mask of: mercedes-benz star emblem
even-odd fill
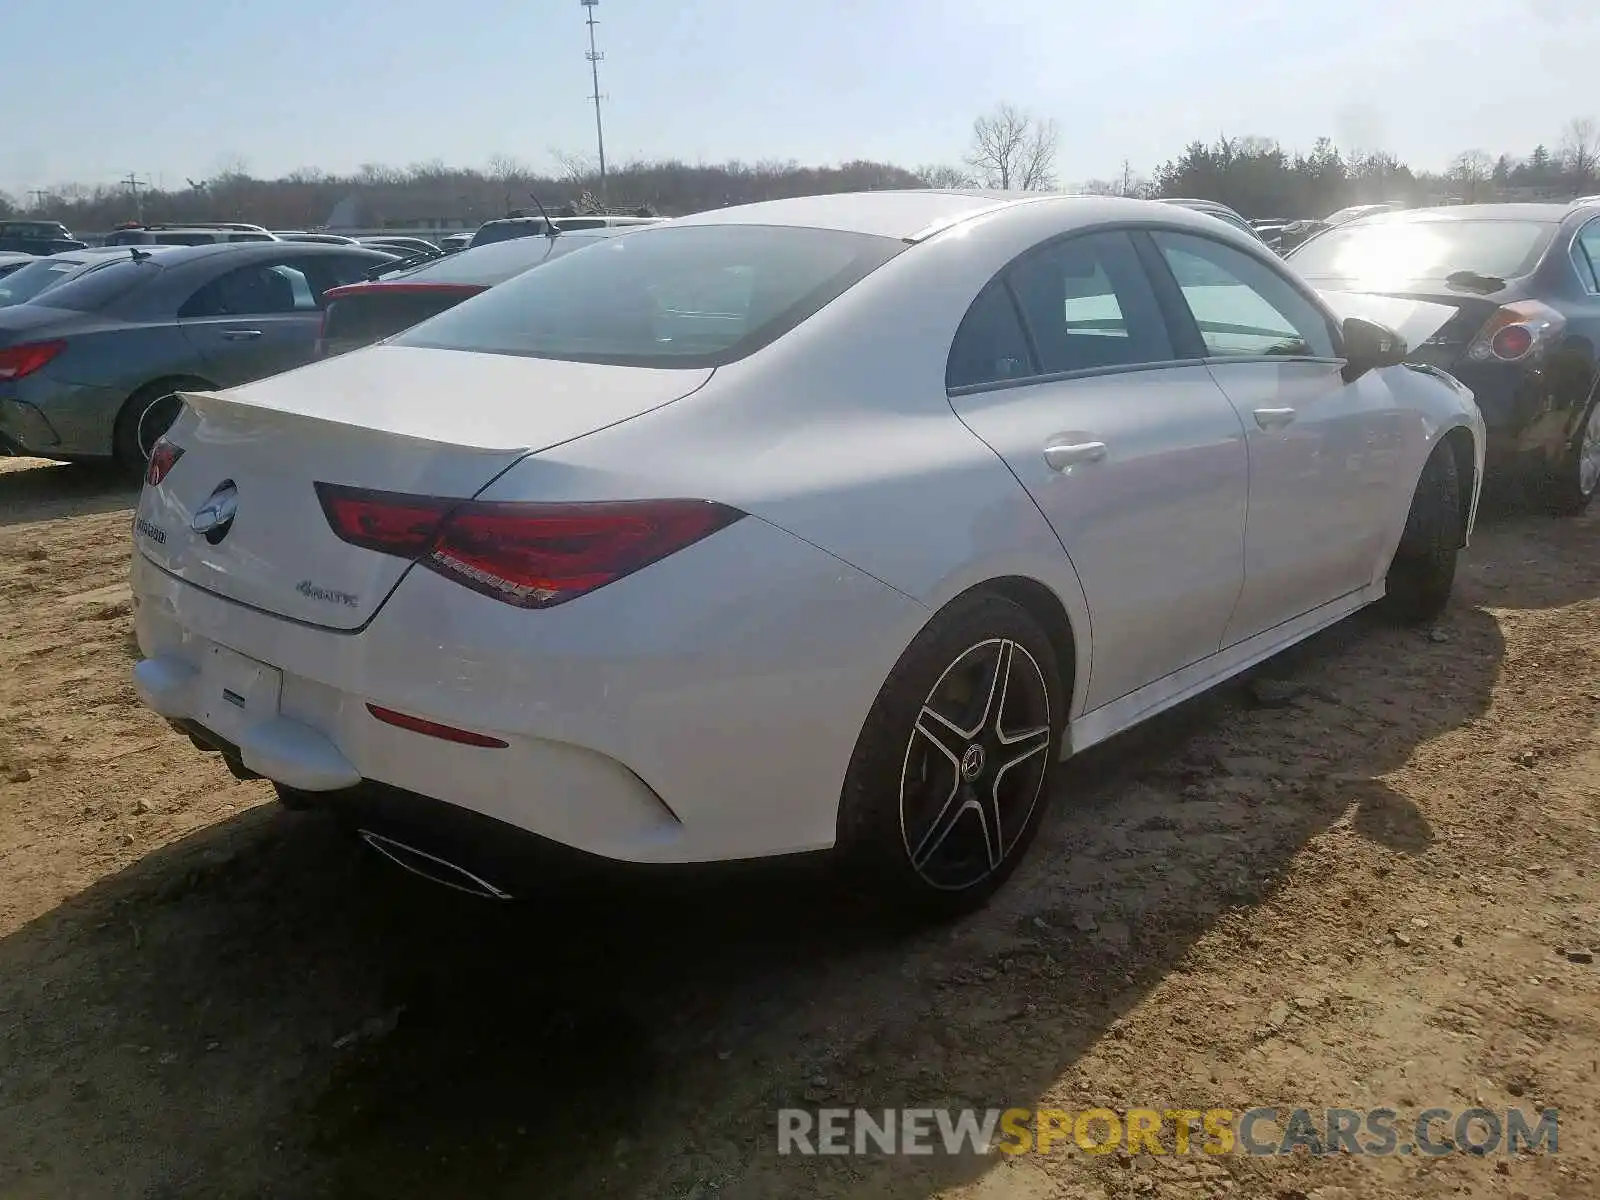
[[[238,499],[238,489],[233,480],[225,480],[217,486],[191,519],[190,526],[193,531],[204,536],[209,545],[217,545],[225,538],[230,530],[236,514]]]
[[[983,747],[977,744],[973,744],[968,746],[961,759],[960,768],[961,774],[964,779],[970,782],[977,779],[982,772],[985,764],[985,753]]]

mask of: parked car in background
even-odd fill
[[[132,529],[138,695],[241,774],[272,778],[286,804],[341,812],[372,844],[420,873],[494,897],[517,893],[516,843],[546,839],[616,861],[686,864],[832,848],[882,902],[950,914],[983,903],[1017,866],[1040,822],[1054,762],[1193,696],[1380,599],[1397,619],[1430,620],[1442,609],[1474,520],[1482,424],[1469,394],[1448,376],[1402,365],[1393,333],[1332,308],[1258,241],[1210,217],[1157,201],[914,190],[806,197],[703,212],[587,247],[483,292],[383,344],[231,392],[185,391],[182,413],[153,456]]]
[[[1410,210],[1351,220],[1326,231],[1287,256],[1290,264],[1317,287],[1432,301],[1452,308],[1453,318],[1429,340],[1410,349],[1414,359],[1446,369],[1473,390],[1487,423],[1491,471],[1530,483],[1554,511],[1574,514],[1588,506],[1600,482],[1600,418],[1596,347],[1600,345],[1600,210],[1585,204],[1493,204]]]
[[[182,247],[134,247],[103,253],[104,260],[22,303],[0,309],[0,443],[13,452],[60,459],[114,459],[127,468],[137,468],[178,407],[172,395],[178,389],[228,387],[280,372],[312,360],[320,326],[322,297],[331,287],[361,279],[368,268],[391,257],[366,248],[273,242]]]
[[[86,243],[73,237],[66,227],[58,222],[29,220],[0,220],[0,251],[38,255],[46,255],[85,248]]]
[[[618,228],[559,234],[555,237],[527,238],[475,247],[451,256],[437,258],[410,269],[335,288],[327,294],[319,356],[332,356],[379,341],[449,308],[475,294],[544,263],[628,230]]]
[[[25,253],[15,252],[0,252],[0,279],[37,260],[37,256]]]
[[[197,245],[277,240],[274,234],[260,226],[241,223],[197,223],[187,224],[144,224],[128,223],[120,226],[105,238],[103,244],[107,246],[148,245]]]
[[[279,231],[271,231],[277,240],[338,245],[361,245],[356,238],[344,235],[301,231]]]
[[[1210,215],[1222,220],[1252,237],[1261,240],[1259,232],[1236,211],[1220,202],[1204,199],[1180,198],[1163,198],[1164,203],[1173,204]]]
[[[85,247],[79,250],[34,258],[0,281],[0,309],[31,301],[44,292],[111,263],[129,260],[131,250],[127,247]],[[164,254],[174,247],[161,246],[141,249],[141,253]]]
[[[660,223],[665,218],[599,214],[592,215],[551,218],[548,222],[543,216],[516,216],[487,221],[472,234],[469,245],[474,248],[486,244],[534,236],[547,235],[552,227],[559,231],[573,231],[640,226]]]
[[[439,248],[446,254],[456,253],[467,248],[473,236],[471,232],[458,232],[441,236],[438,241]]]
[[[442,256],[444,252],[436,244],[420,237],[378,235],[359,238],[359,244],[382,250],[392,249],[403,256],[436,258]]]

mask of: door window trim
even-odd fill
[[[1169,321],[1176,317],[1185,335],[1180,343],[1189,349],[1201,351],[1199,360],[1207,364],[1269,362],[1274,363],[1305,362],[1343,365],[1348,361],[1344,351],[1341,322],[1328,305],[1308,285],[1262,255],[1200,231],[1168,224],[1152,224],[1141,227],[1142,237],[1135,233],[1134,242],[1143,244],[1140,257],[1145,257],[1144,246],[1149,251],[1145,263],[1147,273],[1157,273],[1163,282],[1157,293],[1164,292],[1180,306],[1176,314],[1168,313]],[[1321,314],[1327,326],[1334,352],[1334,356],[1314,355],[1218,355],[1207,353],[1203,336],[1171,268],[1152,235],[1159,232],[1177,234],[1201,240],[1256,259]]]
[[[1582,224],[1574,233],[1570,244],[1568,256],[1581,287],[1588,296],[1600,295],[1600,264],[1583,243],[1583,238],[1586,231],[1593,229],[1600,231],[1600,216],[1595,216]],[[1587,278],[1578,264],[1578,256],[1580,252],[1589,266],[1589,274]]]
[[[1173,325],[1173,315],[1139,247],[1139,233],[1154,228],[1168,228],[1137,222],[1119,221],[1066,232],[1035,243],[1015,255],[994,272],[977,291],[958,325],[945,356],[946,374],[955,342],[973,309],[992,283],[998,281],[1011,303],[1013,315],[1020,326],[1029,351],[1032,374],[945,389],[948,396],[957,397],[992,391],[1103,376],[1204,365],[1204,355],[1182,356],[1185,350],[1193,350],[1200,342],[1197,327],[1192,340],[1186,341],[1180,335],[1182,327]],[[1154,293],[1175,357],[1170,360],[1088,367],[1047,373],[1040,371],[1041,362],[1033,334],[1010,281],[1010,275],[1019,262],[1037,253],[1043,253],[1069,241],[1108,233],[1121,233],[1129,235],[1149,286]],[[1289,361],[1279,356],[1275,361]]]

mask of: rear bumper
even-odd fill
[[[297,788],[331,795],[377,783],[433,798],[596,856],[631,862],[707,862],[821,849],[833,845],[842,780],[866,714],[891,666],[929,615],[922,606],[805,542],[751,516],[690,549],[569,605],[533,613],[496,603],[424,571],[412,571],[364,629],[342,634],[274,617],[179,581],[136,552],[132,576],[137,636],[146,660],[135,669],[144,702],[172,721],[197,723],[237,747],[245,768]],[[218,702],[203,674],[216,646],[267,668],[270,703],[236,713]],[[459,744],[384,723],[369,712],[368,704],[504,740],[499,748]]]
[[[114,422],[126,396],[117,390],[91,385],[65,383],[51,379],[43,371],[8,385],[0,385],[0,439],[14,447],[14,453],[63,458],[108,458],[112,455]]]

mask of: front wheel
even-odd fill
[[[957,601],[934,618],[906,651],[880,691],[856,744],[842,796],[839,844],[866,887],[893,905],[935,917],[958,915],[981,906],[1010,877],[1036,833],[1064,728],[1066,703],[1055,648],[1024,608],[998,595],[979,593]]]
[[[1406,623],[1423,623],[1434,620],[1444,610],[1452,591],[1460,546],[1463,540],[1463,516],[1459,470],[1452,448],[1442,443],[1436,446],[1426,463],[1418,483],[1402,537],[1386,577],[1386,594],[1382,605],[1391,617]]]

